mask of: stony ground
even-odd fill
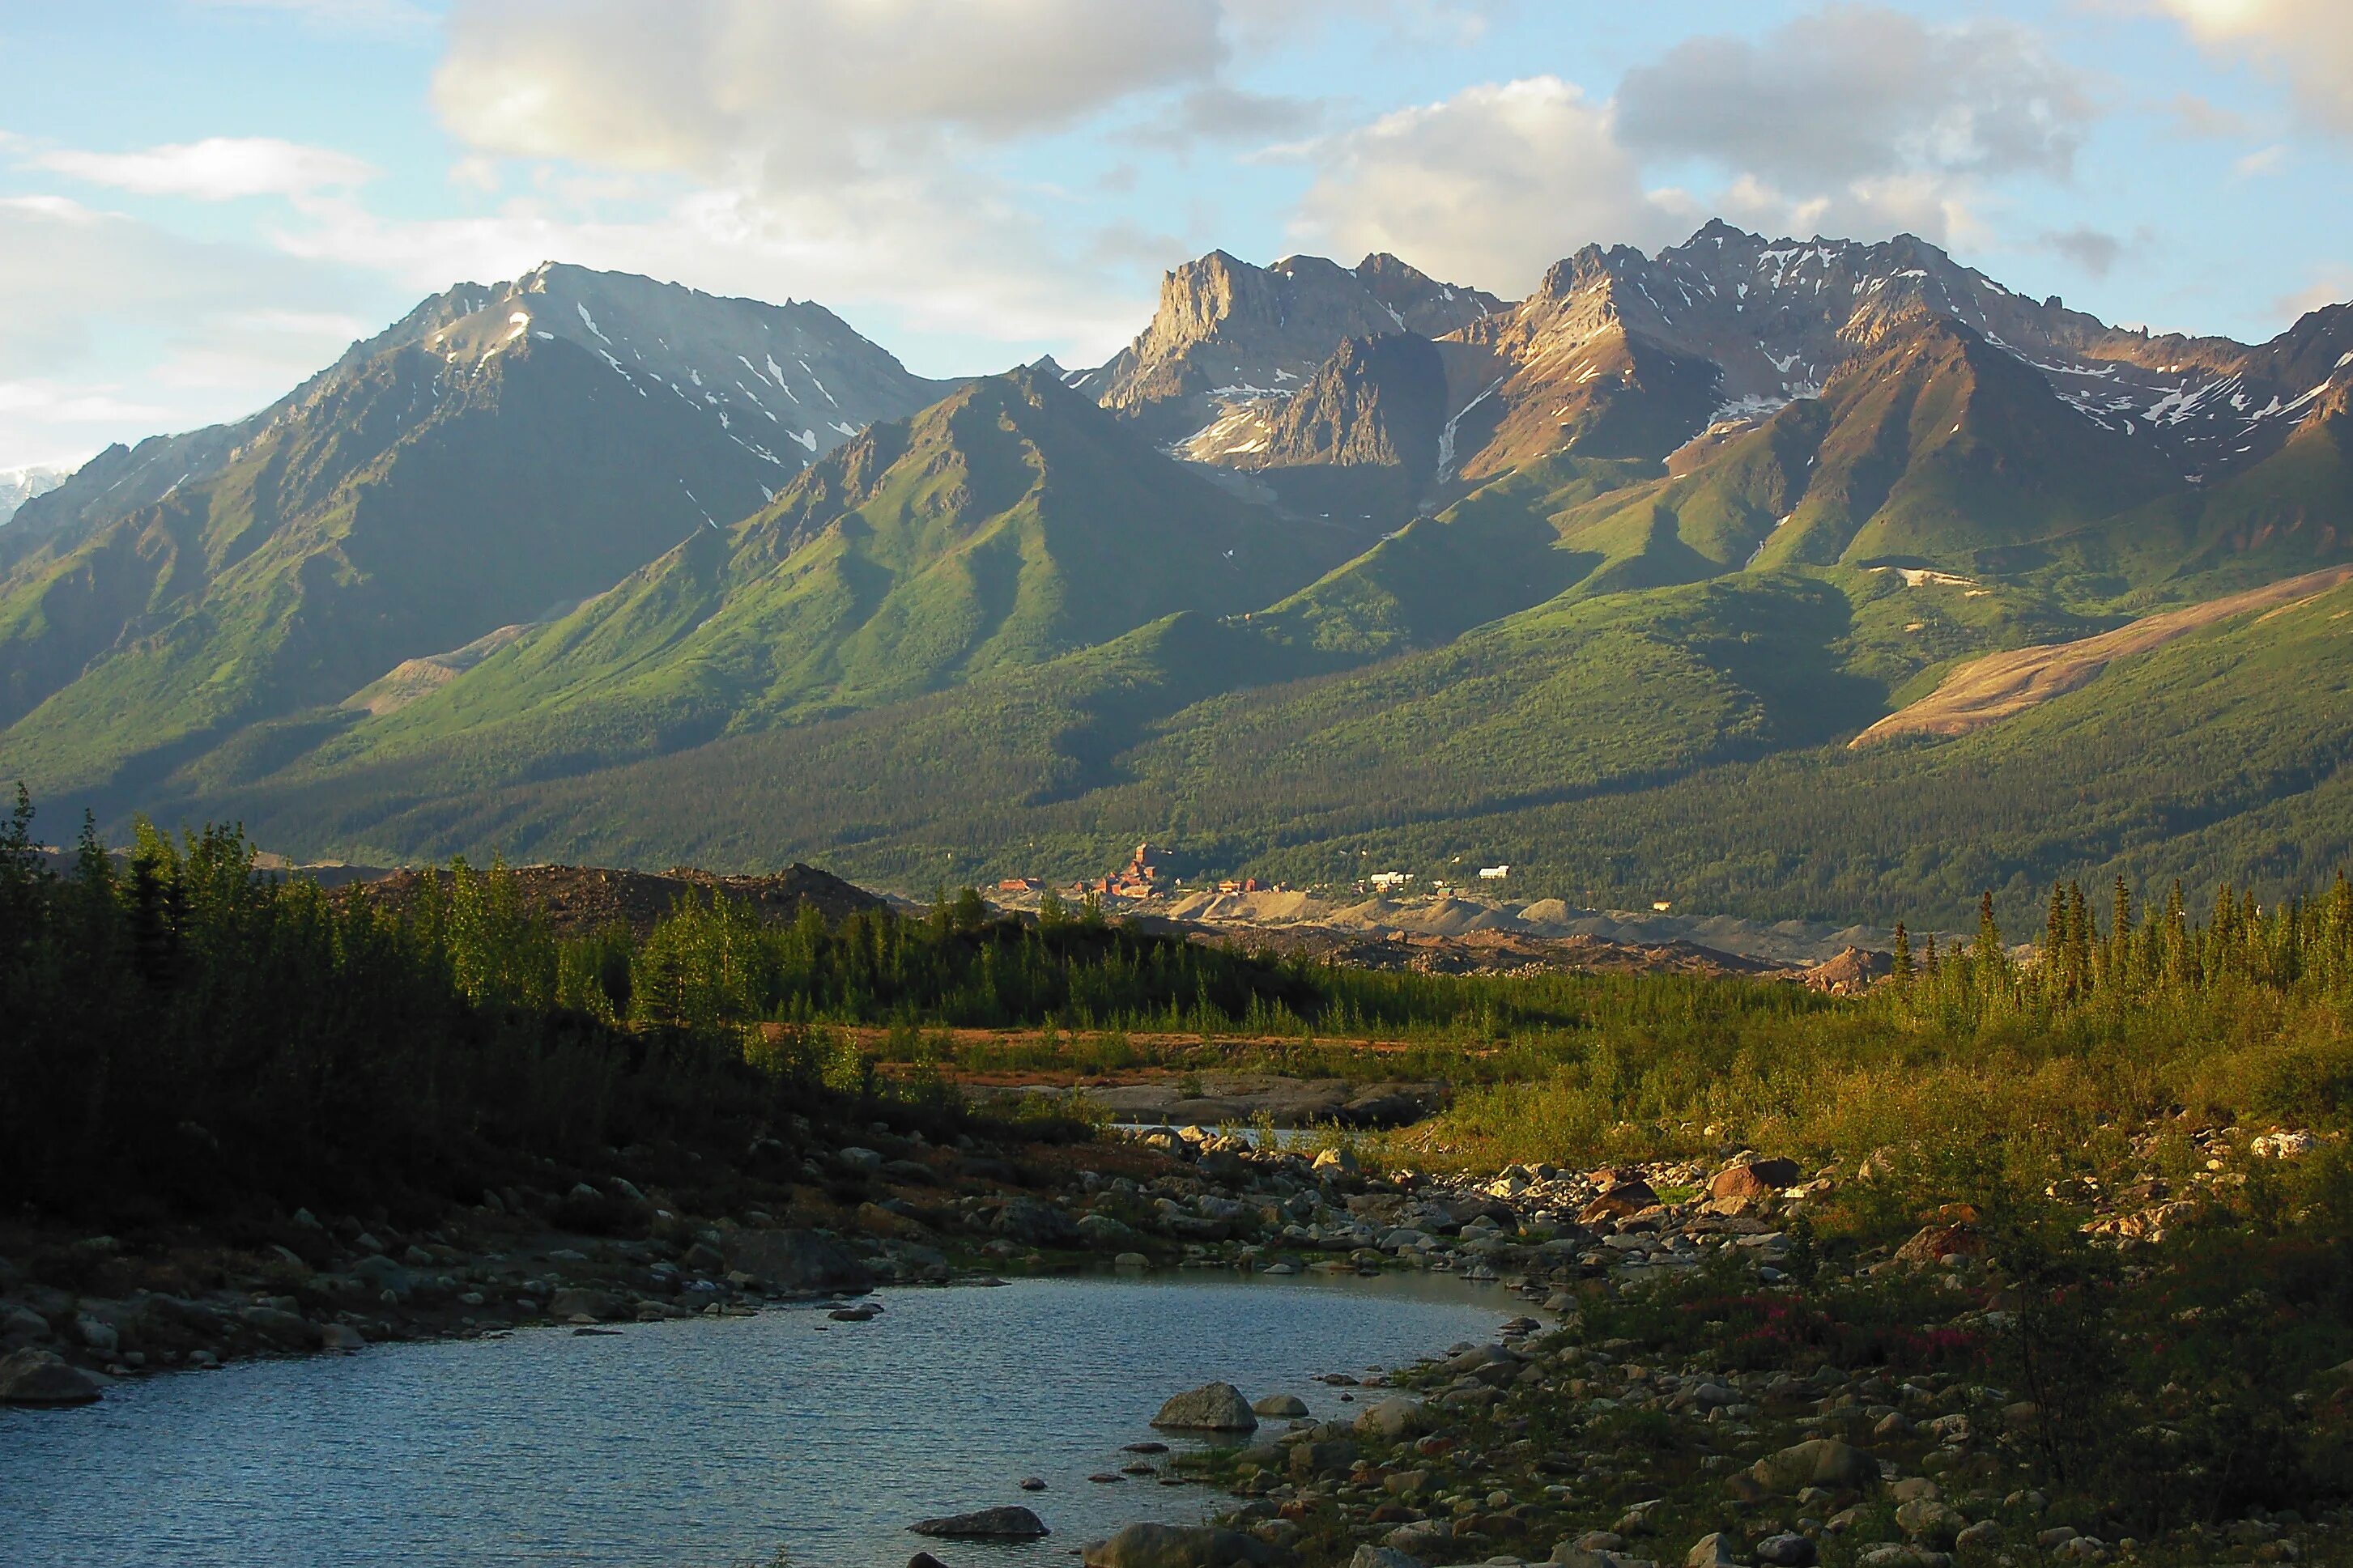
[[[1350,1423],[1308,1423],[1268,1407],[1213,1422],[1239,1439],[1186,1462],[1238,1500],[1215,1528],[1136,1527],[1089,1550],[1099,1568],[1289,1562],[1373,1568],[1535,1560],[1588,1568],[1668,1563],[1927,1568],[2133,1558],[2262,1562],[2346,1556],[2348,1517],[2253,1516],[2158,1543],[2133,1541],[2096,1510],[2061,1510],[2018,1480],[2037,1419],[2032,1402],[1937,1359],[1998,1318],[2001,1289],[1964,1213],[1936,1217],[1902,1244],[1820,1256],[1809,1240],[1808,1213],[1869,1172],[1813,1171],[1750,1152],[1594,1171],[1519,1166],[1491,1174],[1367,1173],[1338,1149],[1310,1157],[1184,1128],[1089,1143],[927,1139],[879,1122],[853,1144],[750,1153],[771,1175],[731,1185],[728,1210],[656,1181],[625,1151],[608,1174],[548,1170],[406,1230],[385,1216],[301,1212],[240,1222],[236,1235],[157,1226],[119,1237],[79,1235],[23,1218],[0,1226],[0,1397],[40,1405],[100,1397],[112,1380],[406,1337],[499,1334],[530,1323],[590,1331],[691,1313],[749,1313],[768,1299],[855,1295],[878,1282],[946,1283],[1005,1272],[1093,1266],[1332,1271],[1422,1268],[1504,1282],[1528,1303],[1503,1337],[1347,1391],[1363,1413]],[[1883,1279],[1907,1291],[1909,1364],[1844,1369],[1796,1354],[1762,1358],[1739,1324],[1809,1310],[1810,1292],[1837,1280]],[[2084,1229],[2126,1247],[2160,1237],[2252,1160],[2297,1157],[2309,1137],[2210,1134],[2208,1169],[2177,1192],[2154,1176],[2111,1192],[2077,1191]],[[1643,1303],[1668,1298],[1715,1314],[1700,1336],[1662,1331]]]

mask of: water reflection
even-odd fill
[[[122,1386],[99,1405],[58,1413],[0,1412],[0,1563],[116,1567],[125,1564],[724,1564],[772,1561],[780,1548],[801,1568],[894,1568],[923,1543],[903,1531],[914,1518],[1009,1502],[1032,1505],[1056,1533],[1024,1546],[934,1545],[953,1564],[1066,1563],[1080,1545],[1134,1518],[1198,1519],[1217,1499],[1139,1477],[1103,1486],[1085,1478],[1118,1468],[1166,1394],[1221,1376],[1251,1396],[1296,1393],[1322,1417],[1354,1408],[1312,1374],[1398,1363],[1492,1331],[1517,1305],[1501,1291],[1429,1275],[1255,1280],[1189,1272],[1143,1279],[1022,1280],[1004,1288],[885,1291],[877,1321],[833,1325],[816,1309],[639,1326],[614,1338],[533,1331],[502,1341],[383,1347],[349,1359],[252,1363]],[[1039,1495],[1017,1489],[1031,1475],[1049,1482]]]

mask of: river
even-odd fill
[[[1250,1395],[1296,1393],[1323,1418],[1358,1408],[1312,1375],[1401,1364],[1464,1340],[1485,1340],[1519,1305],[1498,1289],[1424,1274],[1265,1279],[1188,1271],[1141,1278],[1029,1279],[997,1287],[884,1290],[877,1321],[834,1324],[816,1307],[636,1326],[611,1337],[539,1329],[496,1340],[377,1346],[350,1357],[256,1361],[121,1384],[100,1405],[59,1412],[0,1411],[0,1563],[101,1568],[172,1564],[336,1568],[386,1564],[729,1568],[785,1559],[797,1568],[897,1568],[926,1543],[956,1567],[1067,1563],[1083,1543],[1133,1520],[1196,1521],[1221,1500],[1203,1489],[1133,1477],[1110,1486],[1085,1478],[1119,1468],[1166,1395],[1218,1378]],[[925,1542],[904,1531],[916,1518],[1007,1503],[1034,1507],[1054,1533],[1021,1546]]]

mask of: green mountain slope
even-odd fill
[[[324,748],[311,767],[365,764],[427,752],[465,758],[470,778],[504,768],[543,774],[898,701],[997,671],[1032,667],[1180,611],[1229,615],[1281,595],[1353,548],[1352,535],[1282,520],[1160,454],[1119,421],[1049,374],[1025,369],[972,383],[913,420],[871,427],[732,530],[703,530],[565,618],[528,633],[445,688],[359,723]]]
[[[460,370],[415,347],[383,355],[242,450],[221,474],[25,561],[0,586],[0,764],[42,789],[136,793],[243,724],[341,700],[405,658],[463,644],[502,624],[532,619],[597,591],[707,520],[706,507],[733,511],[759,504],[764,465],[686,405],[643,398],[630,382],[572,343],[527,341]]]

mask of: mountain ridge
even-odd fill
[[[2138,333],[2013,293],[1921,241],[1777,243],[1718,224],[1657,253],[1586,247],[1516,303],[1437,281],[1388,256],[1250,266],[1219,251],[1171,272],[1155,321],[1109,364],[927,383],[863,340],[796,352],[847,329],[819,306],[768,307],[551,265],[506,285],[448,289],[256,418],[96,462],[0,572],[0,769],[107,813],[239,814],[292,848],[379,857],[468,849],[671,862],[762,845],[895,876],[1069,873],[1135,835],[1178,843],[1197,867],[1332,878],[1376,856],[1486,856],[1571,879],[1661,846],[1662,867],[1725,838],[1644,812],[1746,795],[1747,779],[1953,778],[1936,747],[2056,766],[2031,737],[2123,727],[2104,756],[2218,754],[2182,725],[2212,724],[2236,679],[2273,722],[2337,689],[2334,624],[2299,608],[2287,642],[2231,624],[2117,659],[2057,700],[1956,739],[1844,749],[1974,659],[2083,637],[2353,558],[2353,309],[2327,307],[2263,344]],[[2334,796],[2297,783],[2334,766],[2335,724],[2318,713],[2231,784],[2226,816],[2274,820],[2300,856],[2335,840]],[[2188,821],[2207,808],[2198,782],[2116,763],[2087,806]],[[1877,848],[1807,818],[1843,858],[1791,870],[1789,889],[1863,888]],[[1748,844],[1709,887],[1766,888],[1778,861]],[[2190,669],[2210,645],[2258,649],[2185,685],[2147,671]],[[2017,863],[2081,871],[2056,839]],[[142,500],[110,513],[100,480]]]

